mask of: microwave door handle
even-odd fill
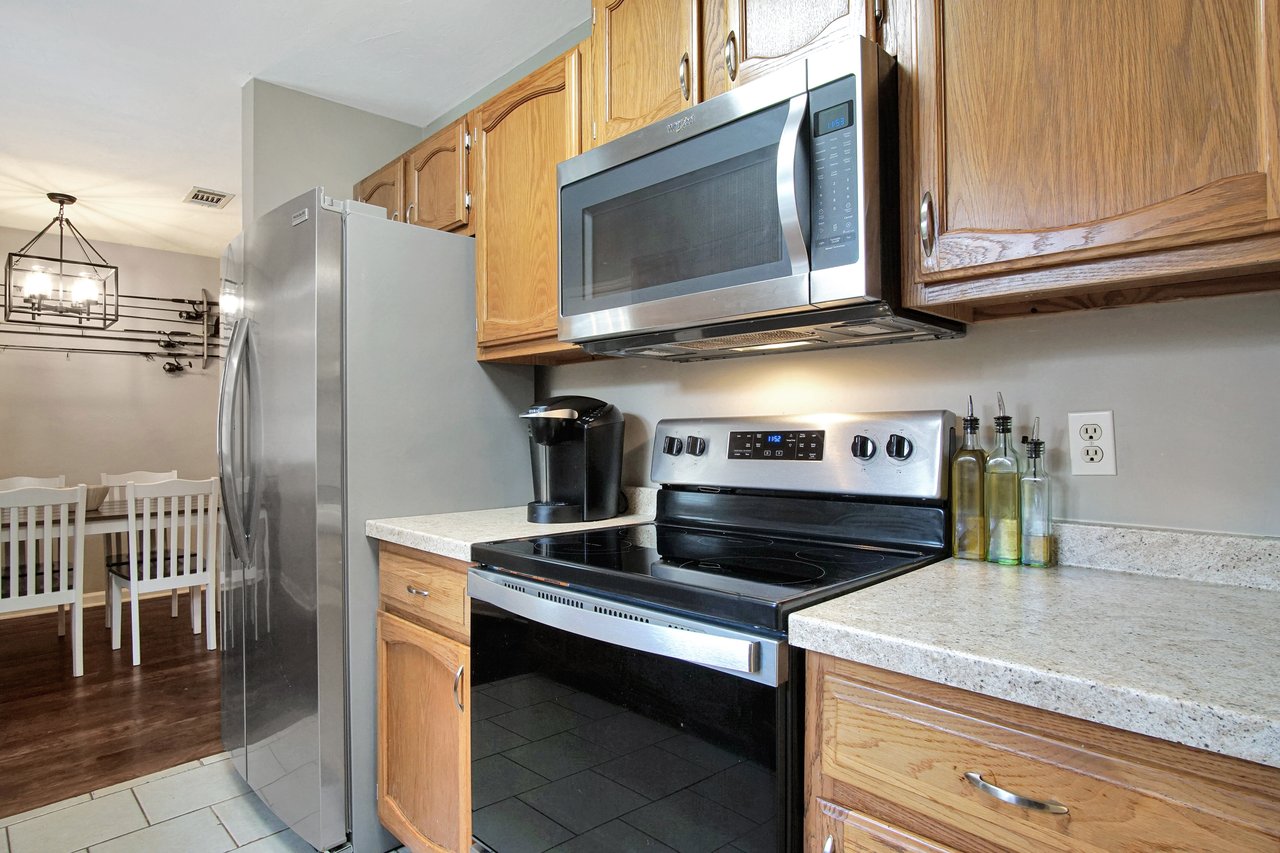
[[[800,136],[808,109],[808,94],[804,93],[791,98],[786,119],[779,139],[776,168],[778,212],[787,253],[791,263],[791,271],[794,276],[809,273],[809,257],[804,223],[800,210],[800,200],[808,195],[808,176],[804,161],[798,162],[797,153],[800,149]]]

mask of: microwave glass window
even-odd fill
[[[777,263],[785,257],[776,199],[776,145],[758,149],[708,168],[652,185],[583,210],[583,222],[588,248],[585,295],[590,298],[643,291],[675,282],[689,282],[712,275]]]

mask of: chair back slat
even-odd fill
[[[83,557],[83,517],[87,489],[83,485],[73,488],[33,487],[0,492],[0,531],[7,540],[7,547],[0,550],[0,611],[10,612],[79,602],[81,594],[80,568]]]
[[[172,479],[152,484],[129,483],[126,487],[129,510],[129,533],[132,551],[130,573],[134,579],[159,584],[158,589],[185,586],[188,579],[197,581],[211,570],[211,537],[216,524],[216,479],[198,481]]]

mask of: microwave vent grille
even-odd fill
[[[680,347],[693,350],[714,350],[735,347],[757,346],[798,341],[817,337],[817,333],[811,330],[774,330],[719,337],[693,341],[682,341],[678,343]]]

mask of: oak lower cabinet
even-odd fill
[[[379,556],[381,607],[378,617],[378,815],[383,824],[413,853],[461,853],[471,846],[470,745],[468,614],[465,591],[468,564],[384,543]]]
[[[595,144],[602,144],[692,106],[700,101],[699,3],[695,0],[592,0],[592,32]]]
[[[1064,0],[1052,3],[1019,3],[996,0],[894,0],[890,17],[914,16],[914,45],[899,58],[915,131],[904,129],[904,218],[912,227],[903,251],[911,253],[916,279],[907,283],[904,303],[917,308],[959,307],[975,318],[1280,287],[1280,0]]]
[[[472,199],[469,182],[468,163],[471,140],[467,117],[463,116],[423,141],[404,155],[405,185],[405,222],[441,230],[470,234]]]
[[[1236,853],[1280,851],[1280,769],[1210,753],[810,652],[807,665],[806,786],[806,851],[984,851],[1097,851],[1217,851]]]
[[[403,220],[404,184],[404,158],[397,158],[358,183],[353,187],[353,197],[358,201],[379,206],[387,209],[387,219]]]
[[[556,165],[580,151],[579,51],[574,48],[472,111],[469,121],[475,135],[473,154],[477,252],[476,263],[477,341],[479,360],[534,363],[583,358],[581,348],[558,341],[558,200]]]

